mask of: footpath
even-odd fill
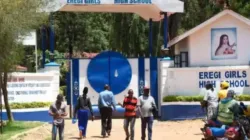
[[[164,140],[168,139],[173,140],[200,140],[202,137],[202,133],[201,135],[200,129],[204,123],[200,120],[185,120],[187,121],[183,121],[169,122],[171,121],[163,122],[156,121],[154,122],[153,133],[153,140]],[[34,140],[34,138],[37,140],[50,140],[49,138],[51,134],[51,124],[46,124],[45,126],[40,128],[35,131],[30,132],[27,134],[18,139],[19,140]],[[111,134],[111,136],[104,139],[111,140],[125,140],[125,134],[123,128],[123,119],[113,119],[113,126]],[[95,120],[94,122],[90,121],[89,121],[87,133],[87,140],[96,140],[103,139],[100,134],[101,134],[101,124],[100,120]],[[66,120],[65,129],[65,140],[77,140],[78,138],[78,133],[77,124],[73,124],[72,125],[71,120]],[[140,119],[136,119],[135,132],[135,140],[140,140],[141,134],[141,123]]]

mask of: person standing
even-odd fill
[[[207,120],[215,119],[217,114],[218,103],[218,99],[217,94],[214,89],[212,84],[207,84],[206,87],[206,91],[205,95],[203,99],[203,101],[206,105],[207,111]]]
[[[109,137],[111,132],[112,126],[112,114],[113,110],[116,110],[116,103],[114,95],[112,91],[110,91],[110,89],[109,85],[105,85],[104,87],[104,91],[103,91],[99,94],[98,105],[101,117],[101,123],[102,127],[101,134],[104,138],[105,137],[107,133]],[[112,105],[113,107],[114,108],[112,110]]]
[[[139,109],[141,116],[141,140],[145,140],[146,136],[146,133],[145,133],[147,126],[148,128],[148,140],[152,140],[152,130],[154,117],[153,114],[153,113],[156,109],[157,111],[155,101],[153,97],[149,95],[149,91],[150,91],[149,87],[144,87],[144,91],[143,95],[139,97]]]
[[[74,117],[72,121],[74,125],[75,122],[76,124],[76,115],[77,113],[78,123],[79,131],[79,135],[80,139],[85,138],[86,138],[86,132],[88,123],[88,119],[89,113],[89,111],[92,117],[92,121],[94,121],[94,117],[93,112],[92,105],[89,97],[87,97],[88,89],[87,87],[84,87],[83,91],[83,95],[78,98],[76,106],[74,112]]]
[[[126,135],[126,139],[124,140],[129,140],[129,136],[130,138],[130,140],[134,140],[134,127],[136,119],[137,100],[137,98],[133,96],[133,91],[131,88],[128,92],[128,96],[124,98],[123,104],[119,103],[119,105],[121,105],[124,109],[125,107],[125,111],[124,116],[125,117],[124,122],[124,128]],[[130,124],[130,135],[129,132],[128,128]]]
[[[218,91],[218,95],[219,101],[227,97],[228,87],[229,89],[229,83],[226,81],[222,81],[220,84],[220,88],[221,88],[219,92]]]
[[[223,99],[219,102],[218,108],[218,112],[217,115],[216,120],[213,120],[209,121],[209,125],[212,126],[221,127],[222,125],[226,125],[231,126],[235,121],[235,117],[241,112],[240,110],[240,106],[236,100],[234,99],[235,97],[235,91],[233,90],[228,90],[227,95],[227,97]]]
[[[68,115],[67,111],[66,113],[66,108],[67,106],[63,101],[64,98],[62,94],[59,94],[57,97],[57,98],[56,102],[51,105],[49,111],[49,115],[53,117],[52,130],[52,140],[56,140],[57,132],[58,129],[59,133],[59,140],[63,140],[64,138],[64,125],[65,125],[64,121],[64,117]]]

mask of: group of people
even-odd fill
[[[102,137],[106,137],[111,135],[112,125],[112,115],[115,110],[116,112],[116,105],[119,105],[125,109],[124,116],[124,125],[123,125],[126,136],[125,140],[134,140],[135,133],[134,130],[136,119],[138,112],[141,119],[141,140],[146,140],[146,128],[148,128],[148,140],[152,140],[152,130],[154,118],[154,115],[157,114],[157,109],[154,98],[149,94],[151,90],[147,87],[144,87],[144,91],[142,95],[137,99],[134,95],[132,88],[128,90],[128,96],[125,97],[123,103],[119,103],[117,104],[113,93],[110,89],[109,85],[104,85],[104,91],[100,92],[98,100],[98,106],[100,114],[101,120],[101,133]],[[78,98],[77,103],[74,110],[72,122],[74,125],[78,120],[79,135],[79,139],[86,138],[86,130],[87,130],[89,114],[91,115],[92,122],[95,119],[90,98],[87,96],[88,92],[88,88],[86,86],[83,90],[83,94]],[[58,95],[56,102],[51,105],[50,108],[49,113],[53,118],[52,140],[56,140],[57,129],[59,133],[59,139],[63,140],[64,124],[64,117],[67,116],[66,108],[66,104],[63,103],[63,95]]]
[[[239,113],[239,105],[235,99],[234,98],[235,94],[234,90],[229,90],[229,83],[225,81],[223,81],[220,85],[221,89],[220,89],[219,93],[216,93],[214,89],[212,84],[207,84],[206,87],[206,91],[202,104],[202,106],[206,108],[207,110],[207,119],[208,121],[212,120],[216,120],[217,123],[228,124],[228,125],[232,124],[234,120],[234,116],[238,113]]]
[[[206,108],[207,112],[207,125],[211,127],[210,129],[203,130],[201,131],[206,131],[207,134],[219,135],[223,135],[224,134],[219,134],[219,132],[223,132],[225,131],[221,131],[213,132],[213,130],[218,130],[212,128],[216,127],[220,127],[229,126],[233,126],[230,128],[234,129],[236,118],[239,114],[243,114],[245,113],[242,109],[242,107],[245,107],[243,103],[239,104],[238,103],[235,99],[235,94],[234,90],[229,90],[229,83],[225,81],[223,81],[220,86],[221,88],[219,92],[220,93],[216,93],[214,89],[212,84],[207,84],[206,87],[206,92],[203,100],[201,103],[202,107]],[[231,131],[236,133],[236,131]],[[245,111],[248,112],[246,109]]]

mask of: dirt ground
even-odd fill
[[[202,133],[201,135],[200,129],[203,124],[204,123],[200,120],[188,120],[184,121],[170,121],[162,122],[156,121],[154,122],[153,133],[153,140],[200,140],[202,137]],[[22,140],[34,140],[34,138],[37,140],[48,140],[49,135],[50,137],[51,125],[47,125],[39,129],[34,132],[32,132],[25,136],[19,139]],[[113,119],[113,128],[111,134],[111,136],[104,139],[111,140],[121,140],[125,139],[125,134],[123,130],[123,120],[121,119]],[[87,139],[92,140],[96,140],[103,139],[100,135],[100,128],[101,124],[100,120],[93,121],[95,122],[89,121],[89,123],[87,133]],[[65,140],[73,140],[78,138],[78,133],[77,124],[72,124],[70,120],[66,120],[65,133]],[[141,131],[140,127],[141,123],[139,119],[136,120],[135,133],[135,140],[140,140],[141,135],[140,131]]]

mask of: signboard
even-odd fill
[[[100,4],[100,0],[67,0],[67,4]]]
[[[152,4],[151,0],[114,0],[114,3],[117,4]]]
[[[18,76],[12,76],[8,78],[7,86],[8,94],[8,99],[10,103],[16,102],[14,103],[29,102],[53,102],[54,100],[55,94],[59,94],[53,92],[53,76],[36,76],[36,74],[33,74],[33,76],[29,76],[23,75],[25,76],[20,75]]]
[[[20,37],[22,41],[22,44],[26,46],[36,46],[37,42],[36,31],[34,31],[30,32],[28,35],[21,37]]]
[[[92,4],[92,5],[95,4],[152,4],[152,1],[150,0],[67,0],[67,4]]]

